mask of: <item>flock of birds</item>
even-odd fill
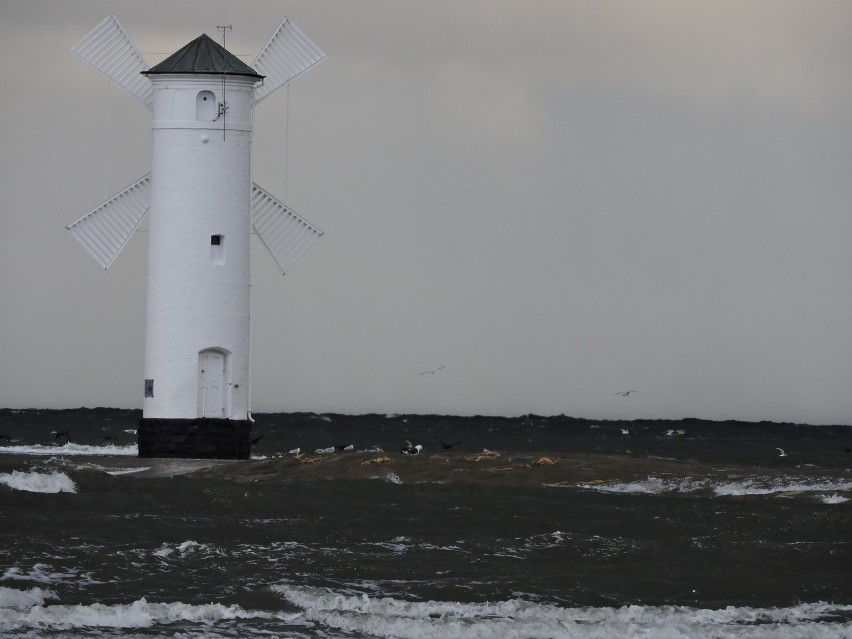
[[[321,448],[312,449],[314,454],[331,454],[337,452],[350,452],[354,450],[354,444],[349,444],[345,445],[337,445]],[[421,453],[423,449],[423,445],[419,444],[414,444],[409,440],[405,440],[405,445],[400,449],[400,453],[410,456],[415,456]],[[449,450],[459,445],[463,442],[459,441],[449,443],[444,441],[435,434],[435,438],[441,446],[443,450]],[[302,454],[301,448],[297,447],[288,451],[288,454],[296,456]]]
[[[354,444],[347,444],[313,449],[314,454],[331,454],[335,452],[350,452],[354,450]],[[415,456],[421,453],[423,449],[422,444],[413,444],[410,440],[405,440],[405,445],[400,449],[400,453],[410,456]],[[52,431],[55,441],[64,439],[66,444],[71,441],[70,430]],[[449,450],[463,442],[459,441],[449,443],[434,435],[434,437],[443,450]],[[669,429],[664,434],[669,437],[684,436],[686,432],[680,429]],[[787,457],[788,453],[780,447],[776,447],[779,457]],[[301,455],[301,448],[295,448],[288,451],[289,455]],[[258,444],[263,438],[262,434],[250,441],[252,446]],[[631,435],[631,430],[627,428],[620,428],[620,434],[625,435]],[[12,441],[8,435],[0,433],[0,440]],[[104,441],[116,440],[115,436],[105,435]],[[623,391],[615,394],[626,396],[635,391]],[[846,452],[851,452],[847,447]]]

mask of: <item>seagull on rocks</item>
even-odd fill
[[[421,451],[423,447],[420,444],[414,445],[409,441],[407,439],[406,442],[407,446],[402,448],[400,452],[404,454],[413,456],[418,455]]]

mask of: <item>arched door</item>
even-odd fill
[[[227,398],[226,355],[223,351],[216,349],[209,349],[200,352],[198,358],[199,371],[198,376],[198,413],[200,418],[222,418],[226,417]]]

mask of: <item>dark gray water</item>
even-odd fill
[[[851,428],[687,421],[623,423],[530,417],[520,419],[301,415],[257,416],[255,459],[243,462],[193,463],[140,460],[134,456],[134,411],[0,411],[0,540],[0,635],[13,637],[194,636],[366,637],[852,637]],[[317,463],[301,467],[288,452],[298,446],[302,451],[353,443],[354,451],[316,455]],[[407,460],[398,452],[405,439],[424,444],[422,456]],[[544,453],[560,463],[544,471],[527,461]],[[500,460],[471,461],[484,448],[501,452]],[[449,443],[463,442],[447,453],[434,436]],[[383,464],[362,464],[384,455],[392,460]]]

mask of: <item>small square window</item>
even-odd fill
[[[211,248],[210,249],[210,259],[212,264],[219,265],[225,265],[224,240],[224,236],[220,234],[216,234],[211,236],[210,241]]]

